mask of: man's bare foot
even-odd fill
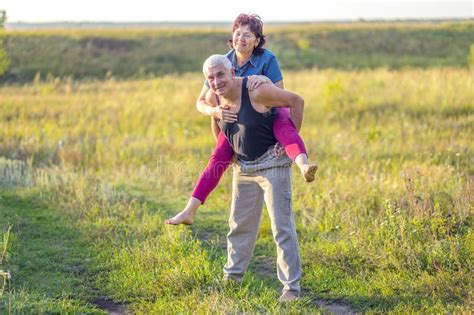
[[[195,213],[189,210],[185,209],[173,217],[166,220],[165,223],[171,225],[177,225],[181,224],[190,225],[193,223],[194,219],[194,215]]]
[[[316,172],[318,168],[317,164],[307,164],[302,168],[302,172],[306,182],[310,182],[314,181]]]

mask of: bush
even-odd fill
[[[0,76],[1,76],[5,73],[8,68],[10,64],[3,46],[4,27],[4,23],[6,20],[6,12],[4,11],[0,11]]]

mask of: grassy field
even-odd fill
[[[86,30],[74,29],[54,30],[8,30],[5,35],[5,47],[11,64],[7,73],[1,80],[11,82],[31,82],[39,73],[44,79],[48,74],[54,77],[70,77],[74,79],[95,78],[106,78],[111,75],[121,78],[143,78],[149,76],[193,72],[200,72],[202,60],[215,53],[225,53],[228,49],[225,43],[230,35],[231,25],[224,28],[173,29],[169,28],[146,29]],[[469,62],[470,46],[474,44],[474,21],[447,22],[404,22],[327,24],[321,23],[277,26],[269,26],[264,29],[268,39],[266,46],[276,54],[283,69],[292,70],[337,68],[338,69],[369,69],[381,67],[396,69],[411,67],[427,68],[444,66],[466,68]]]
[[[170,227],[163,224],[164,219],[182,208],[213,147],[208,119],[195,111],[193,103],[203,81],[200,74],[171,75],[146,80],[79,82],[67,79],[0,87],[0,232],[5,253],[0,260],[0,270],[10,270],[11,278],[2,289],[0,312],[25,313],[103,313],[97,302],[111,300],[136,313],[189,312],[218,312],[319,313],[319,300],[348,305],[354,310],[370,313],[462,313],[472,308],[472,264],[474,260],[473,189],[474,76],[469,70],[450,68],[435,69],[338,71],[334,70],[285,72],[285,86],[306,98],[305,120],[302,132],[311,157],[319,162],[320,171],[314,184],[306,184],[294,168],[293,198],[304,269],[302,282],[304,298],[297,303],[282,305],[276,302],[280,287],[276,277],[275,252],[268,218],[265,213],[254,257],[241,287],[227,287],[220,281],[226,254],[223,246],[231,194],[230,171],[202,209],[192,227]]]

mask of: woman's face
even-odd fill
[[[250,29],[249,25],[241,25],[233,32],[233,36],[232,41],[233,47],[237,52],[242,53],[252,53],[255,48],[259,43],[259,39],[257,39],[254,33]]]

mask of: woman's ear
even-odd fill
[[[254,49],[258,46],[260,42],[260,38],[259,37],[256,41],[256,43],[254,47]]]

